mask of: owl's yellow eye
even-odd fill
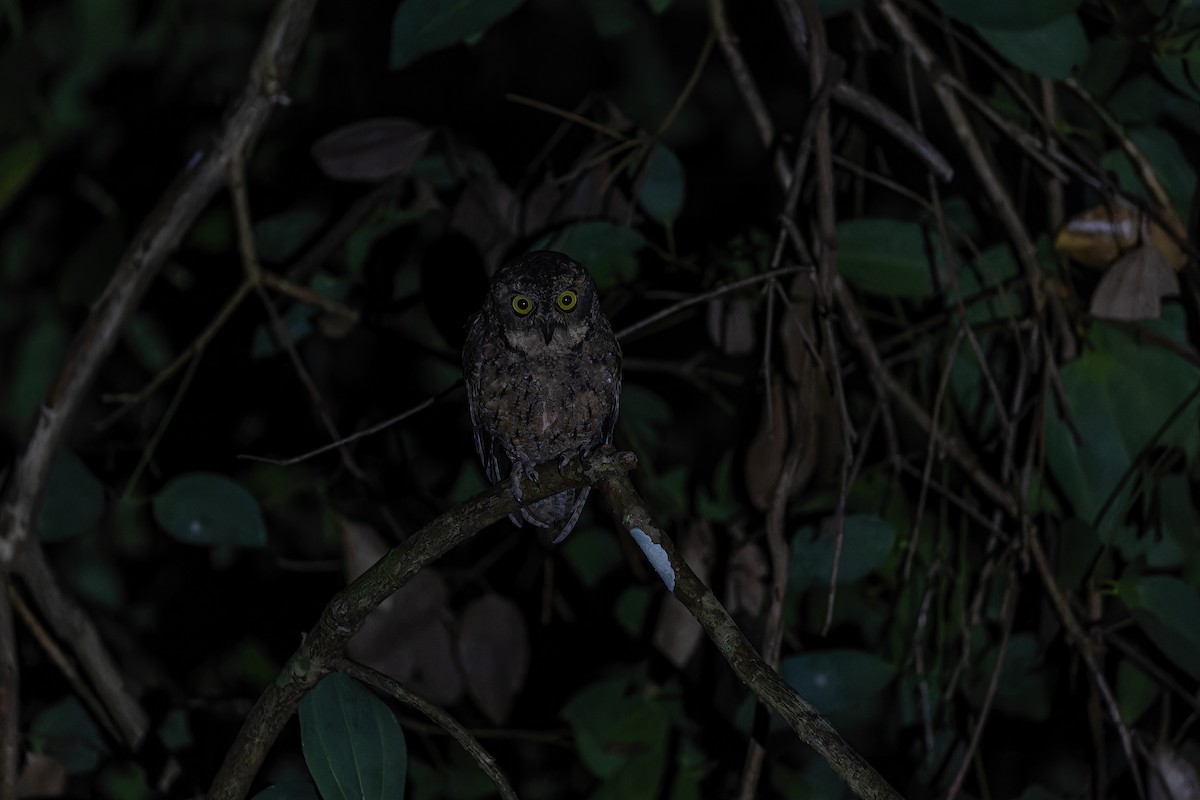
[[[557,299],[557,306],[563,311],[568,312],[574,309],[577,303],[577,295],[572,291],[568,290],[561,293]]]
[[[533,310],[533,302],[527,297],[523,295],[518,295],[513,297],[511,305],[515,313],[520,316],[528,315]]]

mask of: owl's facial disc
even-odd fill
[[[543,314],[538,320],[537,324],[544,337],[547,346],[551,346],[555,331],[563,326],[563,321],[553,314]]]

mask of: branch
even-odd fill
[[[247,716],[210,789],[209,800],[235,800],[245,796],[268,751],[303,696],[341,661],[343,647],[360,627],[368,614],[426,565],[519,508],[506,481],[446,511],[378,561],[327,604],[316,624],[286,663],[276,680],[265,690]],[[636,459],[631,453],[616,453],[610,449],[593,457],[586,468],[576,461],[560,471],[552,465],[541,465],[537,486],[521,486],[526,504],[615,474],[622,476],[636,465]]]
[[[46,621],[62,640],[70,643],[129,746],[139,744],[148,726],[146,715],[127,688],[114,661],[102,645],[95,627],[81,608],[61,590],[49,567],[36,536],[36,515],[54,460],[100,367],[112,349],[127,317],[134,310],[166,259],[224,181],[225,166],[232,154],[241,150],[260,133],[280,96],[280,86],[292,67],[305,36],[317,0],[280,0],[269,22],[243,94],[231,110],[212,150],[201,154],[169,188],[135,236],[75,340],[40,411],[30,437],[15,463],[11,479],[0,497],[0,564],[22,577]]]
[[[503,800],[519,800],[516,794],[494,758],[467,729],[443,709],[414,693],[397,681],[375,670],[350,660],[343,660],[336,665],[338,670],[368,685],[423,714],[453,737],[475,761],[482,771],[492,780]]]
[[[736,674],[758,698],[784,719],[804,742],[810,745],[859,797],[871,800],[897,800],[900,796],[864,759],[845,742],[829,723],[764,661],[712,592],[692,571],[676,550],[674,544],[653,522],[642,500],[624,472],[599,477],[597,485],[623,526],[628,530],[667,587],[700,623]]]

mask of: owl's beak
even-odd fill
[[[552,317],[548,317],[539,320],[539,326],[543,334],[546,344],[550,346],[555,330],[562,325],[560,321]]]

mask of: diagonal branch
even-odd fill
[[[128,744],[137,745],[148,727],[146,715],[133,697],[89,617],[57,584],[36,537],[36,516],[51,468],[100,367],[110,353],[127,317],[135,308],[167,258],[224,181],[225,167],[230,157],[258,137],[281,95],[281,85],[291,70],[307,32],[316,0],[280,0],[267,26],[244,91],[231,110],[213,148],[197,155],[161,198],[132,241],[73,344],[40,411],[32,433],[16,461],[11,478],[0,499],[0,564],[21,576],[46,621],[63,641],[70,643]]]

